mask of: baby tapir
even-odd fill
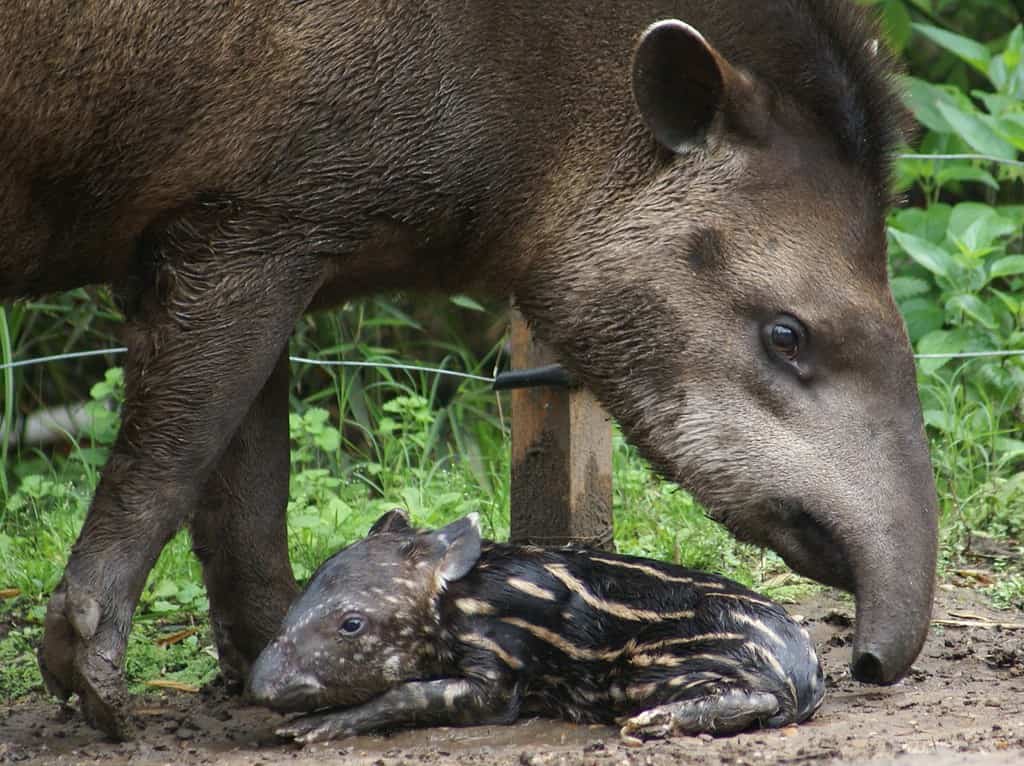
[[[249,679],[249,698],[281,712],[314,711],[277,731],[282,736],[306,743],[402,725],[510,723],[522,714],[555,716],[581,722],[620,723],[624,736],[654,737],[677,733],[732,733],[757,725],[775,727],[807,720],[820,705],[824,692],[823,673],[807,633],[778,605],[724,578],[650,560],[581,549],[547,549],[482,541],[475,513],[432,533],[412,529],[404,512],[395,510],[378,519],[368,536],[325,561],[288,612],[278,637],[260,654]]]

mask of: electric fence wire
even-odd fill
[[[377,368],[437,374],[493,384],[497,378],[491,376],[486,376],[433,367],[398,363],[317,359],[290,355],[289,359],[294,363],[330,367]],[[126,347],[111,348],[74,352],[15,361],[0,364],[0,371],[59,361],[65,361],[96,356],[121,354],[128,352]],[[938,359],[961,360],[981,358],[1003,358],[1024,356],[1024,350],[1004,350],[1002,351],[978,351],[972,352],[915,354],[914,358],[920,360],[934,360]]]
[[[976,153],[939,154],[927,153],[925,154],[905,154],[897,155],[897,159],[908,160],[934,160],[938,161],[951,160],[969,160],[989,162],[1011,166],[1024,168],[1024,161],[1000,157],[992,155]]]

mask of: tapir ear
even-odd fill
[[[644,32],[638,44],[633,61],[633,88],[635,100],[642,118],[660,144],[673,152],[682,153],[701,143],[724,100],[727,80],[726,62],[695,28],[679,20],[669,19],[654,23]]]
[[[435,575],[440,585],[460,579],[470,571],[480,558],[481,552],[481,537],[478,514],[473,513],[439,530],[424,536],[424,545],[432,560],[436,562]]]
[[[396,508],[389,511],[383,515],[373,524],[368,533],[369,536],[385,533],[401,533],[410,531],[412,529],[409,517],[408,512],[400,508]]]

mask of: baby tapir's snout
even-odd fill
[[[278,638],[264,649],[250,670],[245,696],[252,703],[267,707],[278,712],[295,712],[306,711],[317,708],[316,700],[325,696],[325,686],[315,674],[302,672],[298,658],[299,648],[287,638]]]
[[[376,522],[369,536],[327,560],[288,613],[279,636],[264,651],[251,671],[249,697],[281,712],[335,709],[298,719],[278,733],[305,742],[402,725],[440,725],[512,722],[521,714],[546,715],[582,722],[619,723],[625,736],[649,737],[680,733],[729,733],[756,726],[776,727],[807,720],[820,705],[824,694],[823,673],[808,635],[780,606],[726,579],[653,561],[581,549],[543,549],[481,541],[475,514],[434,532],[413,531],[403,513],[395,510]]]

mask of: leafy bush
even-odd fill
[[[983,356],[966,360],[941,357],[948,354],[1024,351],[1024,206],[1021,191],[1024,172],[1024,38],[1021,9],[1006,1],[876,0],[867,4],[879,6],[893,46],[906,54],[910,73],[904,78],[906,103],[923,128],[916,151],[898,164],[899,183],[912,206],[894,211],[890,221],[890,257],[893,289],[917,352],[926,357],[919,360],[921,390],[926,422],[933,437],[937,475],[947,512],[965,524],[964,508],[977,524],[993,517],[990,513],[973,513],[973,508],[1005,503],[996,487],[1001,476],[1012,476],[1024,459],[1024,356]]]

